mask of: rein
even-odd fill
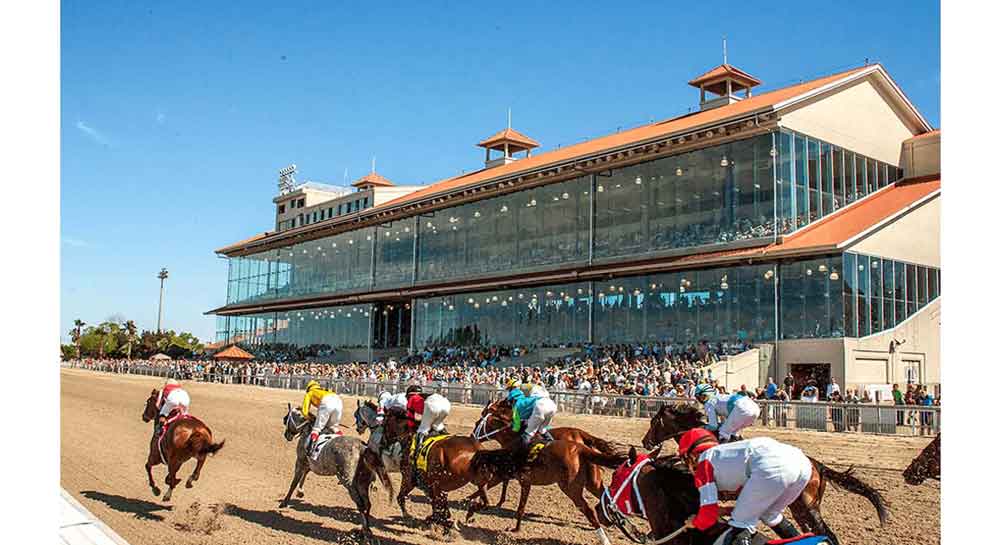
[[[512,423],[507,423],[506,425],[491,432],[484,432],[490,417],[500,419],[502,423],[504,421],[492,413],[487,413],[477,424],[473,432],[473,438],[478,441],[483,442],[500,433],[512,427]]]

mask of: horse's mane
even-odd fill
[[[666,411],[672,414],[675,418],[682,419],[689,419],[700,420],[704,418],[704,413],[695,405],[688,403],[681,403],[679,404],[668,404],[664,405]]]
[[[378,408],[377,404],[371,400],[365,400],[363,404],[366,407],[377,410]]]

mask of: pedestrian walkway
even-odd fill
[[[60,513],[60,535],[61,543],[65,545],[128,545],[128,543],[110,528],[98,519],[62,488],[61,490]]]

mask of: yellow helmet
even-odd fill
[[[521,388],[522,392],[526,394],[530,394],[531,390],[532,390],[533,386],[531,382],[525,382],[520,385],[520,390]]]
[[[509,390],[519,387],[521,384],[520,380],[515,377],[510,377],[512,378],[509,378],[506,384],[506,388]]]
[[[308,392],[315,388],[320,388],[320,384],[316,381],[314,380],[310,380],[306,385],[305,390]]]

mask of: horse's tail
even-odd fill
[[[191,434],[189,441],[191,451],[197,455],[214,454],[224,446],[225,439],[218,443],[211,442],[211,435],[199,430]]]
[[[615,466],[616,467],[628,459],[628,449],[624,446],[595,436],[585,432],[581,434],[582,441],[586,446],[599,452],[607,456],[615,457],[618,461]]]
[[[879,518],[881,527],[886,524],[888,516],[888,510],[881,494],[876,490],[853,475],[852,476],[853,466],[842,472],[837,471],[810,457],[810,460],[819,471],[822,477],[828,479],[845,490],[859,495],[869,500],[875,508]]]
[[[490,472],[494,474],[499,480],[504,481],[514,479],[526,456],[520,456],[508,449],[497,449],[495,450],[479,450],[473,455],[470,466],[474,473]]]
[[[591,463],[604,467],[614,469],[619,467],[627,458],[627,453],[624,457],[618,454],[607,454],[596,449],[585,445],[580,445],[579,449],[581,457]]]

